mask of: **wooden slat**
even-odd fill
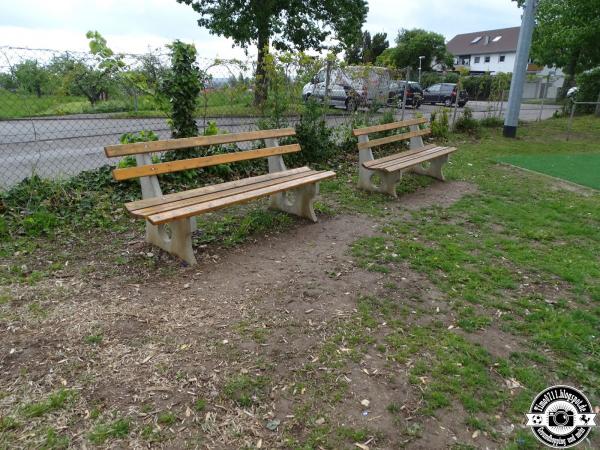
[[[144,142],[106,146],[105,153],[107,157],[116,157],[139,154],[183,149],[192,147],[224,144],[263,139],[285,137],[295,135],[295,130],[291,128],[284,129],[262,130],[247,132],[185,138]]]
[[[387,166],[381,170],[388,172],[393,172],[422,163],[440,156],[442,156],[456,151],[456,148],[452,147],[447,147],[442,150],[435,153],[430,153],[422,156],[416,155],[412,159],[407,159],[395,165]]]
[[[113,171],[113,176],[115,180],[119,181],[146,176],[163,174],[186,170],[194,169],[228,163],[253,159],[288,153],[299,152],[301,149],[299,144],[292,144],[281,146],[236,152],[172,161],[126,168],[118,168]]]
[[[199,204],[157,214],[147,217],[152,224],[157,225],[169,222],[174,220],[186,218],[216,210],[228,206],[244,203],[256,199],[303,186],[304,185],[315,183],[323,180],[335,177],[335,173],[331,171],[323,171],[303,178],[251,191],[222,198]]]
[[[431,129],[426,129],[422,130],[418,130],[412,131],[405,133],[393,135],[386,137],[365,142],[358,142],[358,149],[361,150],[368,148],[371,148],[395,142],[412,138],[412,137],[423,136],[431,133]]]
[[[454,147],[450,147],[439,146],[437,147],[428,149],[423,151],[419,153],[409,155],[405,155],[394,162],[389,163],[385,163],[378,167],[383,168],[389,167],[413,160],[428,156],[435,157],[441,154],[445,154],[446,150],[453,148]]]
[[[303,167],[294,169],[262,175],[250,178],[246,178],[218,184],[205,186],[203,187],[181,192],[130,202],[125,204],[126,209],[130,211],[173,202],[176,201],[230,189],[255,183],[279,178],[299,173],[311,171],[310,167]]]
[[[393,161],[408,155],[418,153],[428,149],[439,147],[434,144],[430,144],[425,146],[417,148],[418,149],[409,150],[399,153],[373,160],[364,162],[363,167],[370,168],[386,162]]]
[[[368,134],[376,132],[386,131],[409,126],[423,124],[429,121],[425,118],[418,118],[404,121],[396,122],[355,129],[353,131],[354,136],[359,136]]]
[[[396,155],[398,157],[393,160],[381,162],[377,164],[371,165],[370,168],[376,170],[381,170],[388,166],[390,166],[402,163],[405,160],[440,151],[447,147],[438,146],[434,145],[434,146],[423,147],[409,152],[403,152]]]
[[[255,190],[270,186],[287,182],[309,176],[318,172],[310,171],[293,174],[288,176],[246,185],[216,192],[193,197],[168,203],[130,211],[131,215],[144,218],[156,214],[197,204],[203,203],[221,198]]]

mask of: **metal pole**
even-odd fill
[[[597,103],[595,110],[595,115],[598,117],[600,117],[600,91],[598,96]]]
[[[455,128],[457,114],[460,92],[460,75],[456,85],[456,93],[454,109],[453,119],[452,126],[454,130]]]
[[[524,11],[517,49],[517,53],[515,62],[509,95],[508,107],[505,119],[503,133],[504,137],[516,137],[517,129],[527,67],[533,32],[535,25],[535,15],[537,0],[527,0]]]
[[[568,127],[566,139],[568,142],[570,139],[570,135],[571,133],[574,116],[576,106],[576,102],[572,101],[572,103],[570,117],[568,124]]]
[[[542,119],[543,112],[545,99],[547,95],[548,91],[548,87],[550,83],[550,72],[547,76],[547,81],[546,86],[543,97],[542,98],[538,119],[537,121],[540,122]]]
[[[329,96],[331,71],[331,67],[332,63],[330,59],[327,59],[326,66],[326,70],[325,91],[325,99],[324,103],[328,108],[329,104]]]
[[[406,101],[407,97],[408,85],[410,77],[410,66],[408,66],[406,72],[406,77],[404,90],[402,103],[401,120],[404,120]],[[413,101],[414,103],[414,98]]]
[[[419,76],[418,81],[420,85],[421,82],[422,66],[422,57],[419,57]]]

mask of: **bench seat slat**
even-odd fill
[[[306,172],[302,172],[272,179],[227,189],[220,190],[212,193],[207,193],[181,200],[177,200],[172,202],[131,211],[132,215],[144,218],[148,216],[202,203],[233,195],[249,192],[262,188],[306,177],[313,174],[318,173],[315,171],[310,171]]]
[[[161,196],[126,203],[125,206],[128,211],[132,211],[185,199],[220,191],[230,189],[255,183],[268,180],[275,179],[298,173],[310,171],[308,166],[284,171],[276,172],[258,176],[251,178],[245,178],[219,184],[205,186],[203,187]]]
[[[381,162],[376,161],[376,163],[371,165],[370,169],[382,170],[388,167],[400,164],[405,161],[427,155],[431,155],[440,152],[447,147],[440,146],[427,147],[429,148],[423,147],[407,152],[396,154],[394,159],[389,161]]]
[[[373,170],[381,170],[389,173],[398,171],[430,160],[453,152],[457,150],[455,147],[441,147],[427,151],[426,151],[421,154],[414,154],[407,158],[400,159],[394,165],[387,165],[381,168],[377,168]]]
[[[190,217],[238,204],[245,203],[252,200],[268,196],[309,184],[316,183],[331,178],[335,177],[335,172],[329,171],[323,171],[309,174],[305,177],[288,181],[242,193],[236,194],[197,204],[155,214],[145,217],[152,224],[157,225],[167,223],[171,221]]]
[[[420,152],[427,149],[439,147],[435,144],[429,144],[429,145],[421,147],[417,149],[409,150],[399,153],[365,162],[363,166],[370,169],[383,163],[389,162],[390,161],[394,161],[401,157]]]
[[[371,140],[372,141],[360,142],[358,144],[358,149],[362,150],[379,146],[403,140],[409,139],[413,137],[423,136],[431,133],[431,131],[428,127],[427,129],[419,130],[412,131],[400,134],[396,134],[382,138]]]
[[[119,181],[146,176],[157,175],[175,172],[185,170],[195,169],[228,163],[244,161],[252,159],[296,152],[301,151],[300,144],[291,144],[273,147],[212,155],[208,156],[165,162],[126,168],[120,168],[113,170],[113,176],[115,180]]]

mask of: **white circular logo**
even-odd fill
[[[527,415],[528,420],[527,425],[531,427],[533,433],[543,444],[555,448],[568,448],[577,445],[589,434],[591,427],[595,426],[594,420],[596,415],[592,411],[592,406],[583,393],[573,387],[561,385],[557,385],[548,388],[536,396]]]

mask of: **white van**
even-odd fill
[[[355,111],[359,106],[386,105],[389,96],[391,77],[388,69],[380,67],[364,66],[348,66],[344,68],[331,69],[329,89],[329,106],[342,107],[350,111]],[[312,80],[304,86],[302,95],[304,102],[311,98],[321,102],[325,100],[326,69],[322,69]]]

